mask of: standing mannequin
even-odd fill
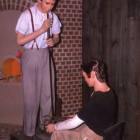
[[[51,100],[51,89],[50,82],[49,59],[49,48],[47,47],[52,47],[59,42],[59,36],[61,24],[56,14],[52,14],[51,10],[52,10],[56,1],[57,0],[38,0],[38,3],[37,3],[32,7],[30,9],[33,16],[34,28],[34,33],[32,29],[31,16],[29,10],[25,10],[21,15],[19,19],[16,27],[17,37],[17,44],[22,45],[23,45],[24,49],[21,59],[21,68],[22,82],[24,101],[24,129],[25,139],[29,138],[32,139],[32,136],[35,135],[35,130],[37,118],[38,111],[40,106],[40,128],[43,130],[44,128],[43,124],[44,120],[44,116],[48,115],[52,115]],[[54,100],[55,93],[55,78],[54,67],[51,58],[52,88],[53,97]],[[48,39],[47,38],[47,31],[49,27],[50,29],[50,33],[52,37]],[[47,14],[48,12],[50,18],[48,20],[47,18]],[[53,100],[53,104],[56,102]],[[33,45],[33,49],[31,49],[32,47]]]

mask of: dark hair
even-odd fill
[[[98,60],[94,59],[93,60],[89,60],[84,63],[81,65],[81,68],[87,75],[89,79],[91,76],[91,71],[94,71],[96,75],[98,81],[102,83],[104,83],[106,81],[105,78],[105,64],[102,62]]]

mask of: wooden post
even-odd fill
[[[137,103],[136,112],[135,111],[136,115],[136,140],[140,140],[140,23],[139,18],[140,20],[140,13],[139,15],[140,11],[139,9],[140,3],[140,1],[138,0],[137,1],[137,5],[136,3],[137,9],[136,7],[137,11],[136,9],[137,17],[136,15],[137,19],[137,26],[136,24],[138,32],[137,38],[138,42],[138,49],[139,47],[138,53],[139,57],[138,55],[138,83],[137,88],[138,86],[137,93],[137,101],[136,99]]]

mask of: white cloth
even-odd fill
[[[45,22],[47,15],[47,13],[42,13],[43,22],[44,20]]]
[[[76,116],[71,119],[66,120],[62,122],[60,122],[55,124],[55,129],[58,130],[64,130],[71,129],[75,128],[83,123],[84,121],[80,119],[77,115],[74,115]]]
[[[15,31],[17,32],[18,31],[26,36],[27,35],[33,32],[32,27],[31,20],[31,16],[29,11],[28,9],[24,11],[21,15],[17,23]],[[34,29],[35,31],[39,29],[42,26],[43,22],[42,13],[38,10],[36,6],[37,4],[37,3],[32,7],[30,8],[32,12],[34,24]],[[53,21],[52,28],[50,28],[50,35],[55,34],[59,34],[61,31],[60,26],[61,28],[61,24],[56,14],[54,12],[53,15]],[[44,38],[47,38],[47,32],[46,32],[42,34],[36,38],[36,42],[39,48],[44,48],[48,47],[46,43],[46,39],[45,41]],[[32,41],[22,46],[24,46],[24,48],[31,48],[33,43],[33,39]],[[52,14],[53,13],[49,12],[49,17],[52,18]],[[34,48],[36,48],[36,44],[34,42]],[[46,18],[47,20],[47,15]]]

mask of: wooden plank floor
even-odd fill
[[[10,140],[10,134],[16,132],[16,131],[20,131],[24,128],[22,127],[24,126],[15,124],[10,124],[0,123],[0,140]]]

